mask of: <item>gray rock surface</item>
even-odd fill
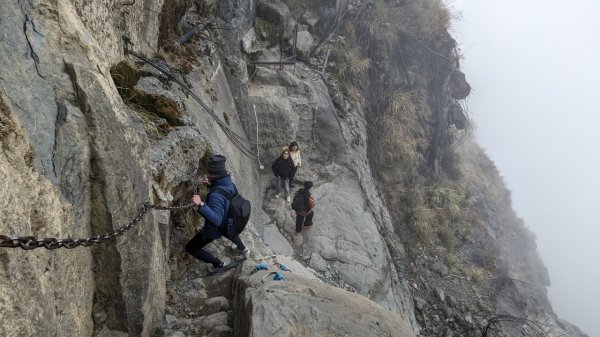
[[[219,19],[221,19],[229,25],[241,32],[247,31],[252,25],[256,8],[256,2],[244,0],[211,0],[216,6],[216,11]]]
[[[273,224],[269,224],[264,227],[262,236],[264,241],[275,254],[285,255],[289,256],[293,256],[294,252],[293,248],[287,240],[281,233],[278,227]]]
[[[173,331],[166,334],[165,337],[186,337],[186,336],[183,332],[179,331]]]
[[[227,325],[228,321],[228,314],[225,312],[219,312],[213,314],[196,318],[191,323],[197,326],[202,326],[205,331],[209,332],[213,330],[218,326]]]
[[[254,46],[256,42],[256,33],[253,27],[242,37],[241,44],[241,48],[244,53],[250,54],[257,51]]]
[[[236,295],[234,299],[236,336],[297,336],[301,335],[312,336],[328,336],[333,331],[342,336],[388,336],[409,337],[414,336],[409,324],[400,317],[361,296],[327,285],[307,280],[292,273],[288,275],[286,281],[275,281],[269,280],[262,283],[261,279],[267,272],[263,270],[248,276],[251,266],[244,266],[241,276],[235,281]]]
[[[450,93],[454,99],[463,99],[467,97],[470,93],[471,87],[467,81],[464,73],[459,70],[455,70],[451,75],[449,85]]]
[[[427,304],[426,300],[422,298],[415,296],[414,298],[414,302],[415,308],[419,310],[419,311],[423,311],[423,310]]]
[[[174,329],[177,323],[177,319],[175,316],[171,315],[165,315],[165,328],[168,330]]]
[[[112,330],[104,326],[96,336],[97,337],[126,337],[130,336],[126,333],[121,331]]]
[[[447,266],[441,261],[437,261],[431,265],[430,268],[433,271],[437,273],[441,276],[443,277],[448,275],[449,271]]]
[[[309,265],[312,268],[320,272],[325,272],[328,268],[328,264],[326,260],[321,257],[322,256],[315,252],[314,251],[311,255]]]
[[[22,336],[44,336],[50,332],[68,335],[92,335],[92,316],[93,276],[91,268],[92,258],[89,250],[81,249],[73,251],[60,250],[52,251],[41,249],[31,251],[4,248],[0,250],[0,304],[1,335],[13,337]],[[70,206],[63,204],[59,190],[47,179],[39,175],[32,166],[31,159],[34,153],[25,131],[16,118],[5,104],[5,94],[0,92],[0,191],[0,232],[5,235],[27,235],[34,233],[40,237],[54,237],[66,232],[78,237],[86,236],[90,231],[86,228],[77,227]],[[32,298],[38,299],[34,306],[30,304]]]
[[[113,10],[102,4],[86,7],[91,4],[43,1],[26,1],[4,5],[0,17],[0,30],[13,32],[15,27],[25,27],[0,42],[0,74],[3,98],[8,115],[25,129],[24,142],[30,144],[33,171],[56,186],[56,190],[47,189],[47,198],[57,197],[60,202],[51,208],[56,212],[64,212],[64,227],[21,228],[15,233],[28,235],[74,237],[111,231],[129,222],[138,209],[148,198],[148,183],[146,151],[149,146],[140,124],[123,104],[116,91],[108,70],[111,63],[121,57],[120,34],[116,34]],[[58,298],[69,293],[69,305],[49,300],[44,302],[44,316],[24,314],[14,307],[6,309],[6,316],[18,315],[22,320],[14,326],[6,325],[7,335],[19,330],[21,324],[27,325],[31,333],[61,329],[68,335],[90,335],[90,310],[93,291],[103,304],[98,310],[107,312],[106,325],[113,330],[127,330],[140,335],[161,323],[164,303],[164,256],[156,224],[149,222],[140,226],[135,236],[126,237],[94,250],[92,263],[89,248],[49,255],[53,266],[76,266],[71,270],[78,276],[76,280],[50,266],[45,277],[34,277],[40,284],[23,289],[20,295],[40,297],[34,293],[43,288]],[[137,17],[118,29],[122,33],[137,30],[136,25],[144,25],[144,32],[131,34],[142,50],[150,45],[147,38],[155,38],[157,17],[142,13],[142,7],[139,3],[129,12]],[[144,10],[158,10],[162,4],[148,1]],[[1,289],[20,289],[2,282]],[[39,251],[28,256],[44,255],[48,253]],[[145,263],[140,263],[138,256],[145,256]],[[51,285],[57,277],[61,282]]]
[[[442,302],[446,301],[445,300],[445,293],[443,289],[439,287],[436,287],[435,290],[435,294],[438,300]]]
[[[367,294],[375,291],[374,287],[381,279],[384,273],[385,258],[383,244],[378,233],[372,217],[368,211],[357,205],[363,205],[361,190],[357,184],[351,184],[352,180],[347,176],[343,176],[312,189],[318,205],[314,216],[314,226],[303,234],[306,239],[301,250],[317,254],[330,261],[332,270],[339,275],[362,294]]]
[[[308,56],[310,52],[311,51],[315,41],[311,34],[307,31],[302,30],[298,32],[296,45],[297,51],[300,56]]]
[[[274,192],[269,171],[261,175],[261,183],[266,192],[263,207],[280,229],[290,237],[297,254],[318,260],[315,254],[328,261],[329,268],[326,272],[335,284],[344,285],[376,301],[385,307],[409,317],[413,302],[398,296],[403,291],[392,286],[392,278],[386,257],[387,250],[377,228],[386,228],[389,223],[382,223],[381,217],[387,214],[381,211],[374,213],[370,203],[383,205],[366,176],[370,172],[366,161],[356,157],[356,148],[351,148],[347,139],[356,137],[355,133],[366,131],[346,129],[346,121],[340,120],[327,88],[311,71],[298,67],[293,75],[290,71],[277,71],[257,66],[253,81],[248,84],[248,102],[255,105],[260,123],[259,140],[261,144],[261,161],[269,163],[280,154],[282,146],[296,139],[302,148],[303,166],[298,170],[297,180],[312,180],[316,183],[313,190],[317,203],[315,211],[314,227],[298,236],[292,235],[295,231],[294,215],[282,199],[271,199]],[[373,201],[366,197],[364,186],[373,195]],[[311,267],[324,269],[322,263]],[[355,176],[358,169],[362,176]],[[351,120],[347,125],[356,125]]]
[[[203,315],[209,315],[217,313],[222,311],[226,311],[230,310],[230,304],[228,298],[221,296],[217,296],[219,297],[214,297],[209,299],[204,302],[204,305],[201,311]]]
[[[155,50],[159,31],[160,18],[159,14],[163,11],[163,0],[154,0],[136,1],[127,6],[122,3],[97,2],[85,0],[72,0],[62,6],[74,8],[68,11],[60,10],[61,16],[69,16],[73,19],[81,20],[83,25],[82,30],[87,34],[82,40],[86,45],[93,39],[98,43],[98,47],[103,53],[110,64],[114,64],[123,58],[122,35],[128,36],[141,52],[149,53]],[[32,1],[36,7],[41,6],[49,1],[37,1]]]

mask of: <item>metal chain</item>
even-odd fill
[[[11,248],[21,248],[25,250],[30,250],[43,247],[51,250],[61,248],[72,249],[81,246],[85,247],[102,243],[110,240],[128,231],[142,220],[146,214],[150,209],[176,211],[188,209],[194,206],[193,203],[177,206],[162,206],[150,204],[148,201],[138,212],[134,219],[127,224],[114,231],[86,238],[78,239],[38,238],[34,236],[12,236],[0,235],[0,247]]]

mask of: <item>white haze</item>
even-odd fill
[[[451,5],[460,18],[454,23],[454,32],[463,54],[462,67],[473,89],[468,101],[469,112],[476,125],[477,140],[496,164],[512,192],[514,208],[537,237],[538,249],[548,269],[552,283],[549,293],[555,312],[562,318],[575,324],[591,336],[600,337],[600,263],[600,243],[600,85],[600,0],[517,0],[499,1],[477,0],[453,0]]]

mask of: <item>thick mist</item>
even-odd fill
[[[473,89],[468,101],[469,112],[475,123],[477,139],[496,164],[512,192],[514,208],[537,237],[538,249],[549,271],[552,282],[549,293],[555,312],[561,317],[575,324],[591,336],[600,336],[597,307],[600,302],[600,271],[598,267],[600,227],[600,85],[600,2],[596,0],[578,0],[566,2],[555,0],[502,1],[454,0],[450,4],[459,16],[454,28],[463,55],[462,66]]]

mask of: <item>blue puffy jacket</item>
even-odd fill
[[[223,221],[227,215],[226,212],[229,208],[229,201],[224,196],[216,192],[214,193],[209,193],[206,203],[198,208],[198,213],[205,218],[205,224],[202,230],[204,236],[208,238],[216,239],[222,236],[220,229],[224,221]],[[223,188],[233,196],[237,190],[229,175],[217,180],[212,183],[210,190],[218,186]]]

